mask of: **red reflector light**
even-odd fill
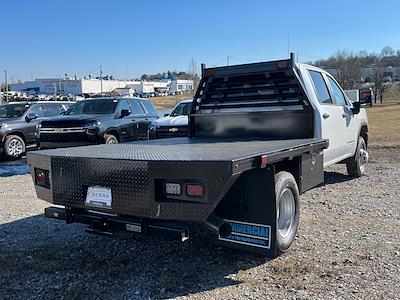
[[[186,194],[189,196],[202,197],[204,194],[204,189],[202,185],[198,184],[187,184],[186,187]]]
[[[49,177],[49,171],[47,170],[39,169],[35,168],[35,178],[36,184],[43,187],[50,188]]]
[[[42,171],[38,171],[36,175],[36,178],[38,182],[43,183],[46,181],[46,176],[44,172]]]
[[[210,76],[214,75],[214,69],[210,68],[211,69],[207,69],[205,70],[205,74],[206,76]]]
[[[288,66],[288,61],[280,61],[278,62],[277,63],[277,67],[278,69],[287,68]]]
[[[261,158],[261,166],[264,167],[267,165],[268,160],[266,155],[262,155]]]

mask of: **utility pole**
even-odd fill
[[[58,81],[58,83],[59,87],[58,85],[59,90],[58,91],[60,95],[61,98],[61,74]]]
[[[6,99],[6,103],[8,103],[8,89],[7,74],[7,70],[4,71],[5,75],[5,85]]]
[[[229,66],[230,60],[230,56],[227,56],[227,66]]]
[[[101,87],[101,96],[103,96],[103,76],[102,73],[103,75],[102,70],[102,65],[100,65],[100,73]]]

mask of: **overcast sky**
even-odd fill
[[[8,70],[9,80],[51,77],[57,77],[65,74],[82,76],[90,74],[98,75],[99,65],[103,65],[103,73],[122,78],[133,78],[145,73],[154,73],[169,70],[187,70],[192,56],[199,65],[202,61],[208,65],[225,65],[228,55],[231,64],[243,63],[288,57],[288,39],[289,50],[298,53],[300,61],[309,61],[327,57],[338,49],[363,50],[378,52],[386,45],[400,50],[400,1],[341,1],[281,1],[277,4],[270,1],[220,1],[216,0],[182,1],[100,1],[76,0],[60,1],[1,0],[0,39],[0,82],[4,81],[4,69]]]

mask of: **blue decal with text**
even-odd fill
[[[265,248],[270,248],[271,230],[271,226],[267,225],[242,222],[236,221],[226,220],[231,224],[232,228],[232,232],[230,236],[224,238],[220,237],[218,238],[221,240],[243,244],[253,246]]]

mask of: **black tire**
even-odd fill
[[[17,159],[21,158],[26,151],[26,146],[24,140],[20,137],[16,135],[10,135],[5,138],[4,149],[4,153],[7,157]]]
[[[365,173],[365,168],[366,160],[367,160],[364,156],[366,155],[361,151],[367,151],[367,146],[363,137],[359,136],[356,152],[354,156],[346,162],[347,171],[349,175],[355,178],[362,177]]]
[[[275,175],[275,182],[276,204],[277,213],[276,224],[276,245],[280,253],[281,252],[286,252],[293,243],[298,230],[299,222],[300,209],[299,192],[297,184],[292,174],[285,171],[281,171]]]
[[[112,134],[108,134],[106,135],[105,144],[117,144],[119,142],[117,138],[113,135]]]

